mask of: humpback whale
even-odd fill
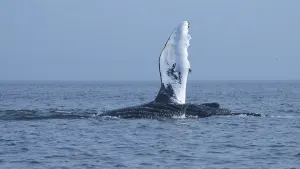
[[[159,70],[161,86],[156,97],[153,101],[141,105],[109,110],[98,115],[101,116],[106,116],[124,118],[149,118],[153,119],[158,118],[173,118],[171,117],[199,118],[217,115],[243,115],[260,116],[260,114],[250,113],[238,113],[230,111],[229,109],[223,108],[217,103],[190,104],[186,102],[186,87],[188,75],[192,71],[188,57],[188,49],[190,45],[191,35],[190,37],[189,31],[190,23],[187,21],[182,21],[178,26],[174,28],[165,45],[159,57]]]

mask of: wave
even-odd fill
[[[89,118],[94,116],[98,114],[100,110],[90,109],[68,109],[64,110],[60,109],[56,109],[50,108],[52,109],[41,109],[43,110],[37,109],[21,109],[13,110],[15,109],[5,110],[0,110],[0,120],[29,120],[58,119],[76,119]]]

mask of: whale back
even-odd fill
[[[191,70],[190,64],[188,60],[188,47],[190,46],[189,42],[191,37],[188,33],[189,25],[189,21],[183,21],[174,29],[164,47],[160,55],[159,60],[159,70],[160,74],[161,86],[158,94],[155,99],[155,102],[172,103],[181,104],[185,104],[186,100],[186,89],[187,79],[188,75]]]

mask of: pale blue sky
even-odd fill
[[[0,0],[0,80],[155,80],[159,81],[158,64],[158,57],[165,43],[173,28],[182,20],[189,20],[191,24],[190,33],[192,37],[189,52],[189,58],[193,71],[188,80],[261,80],[300,79],[300,0],[253,0],[249,1],[235,0],[208,0],[204,1],[196,0],[185,1],[181,0],[153,0],[149,1],[139,0],[93,0],[89,1],[69,0]]]

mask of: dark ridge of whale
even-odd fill
[[[106,116],[122,118],[147,118],[151,119],[180,117],[191,118],[200,118],[219,115],[234,115],[261,116],[260,114],[252,113],[241,113],[233,112],[228,109],[223,108],[217,103],[190,104],[186,103],[186,87],[188,74],[192,71],[188,59],[188,49],[190,45],[189,43],[191,36],[187,33],[190,26],[189,22],[183,21],[174,29],[160,55],[159,60],[159,69],[161,84],[161,86],[157,96],[153,101],[141,105],[111,110],[99,114],[99,116]]]
[[[156,102],[152,102],[141,105],[135,106],[117,109],[108,111],[99,115],[102,116],[108,116],[128,119],[128,118],[132,119],[139,118],[148,119],[171,118],[177,117],[192,118],[202,118],[212,116],[220,115],[224,116],[235,115],[258,116],[262,116],[260,114],[252,113],[241,113],[233,112],[228,109],[222,108],[218,106],[217,107],[218,103],[207,103],[196,105],[198,104],[174,104],[170,103],[168,104]]]

